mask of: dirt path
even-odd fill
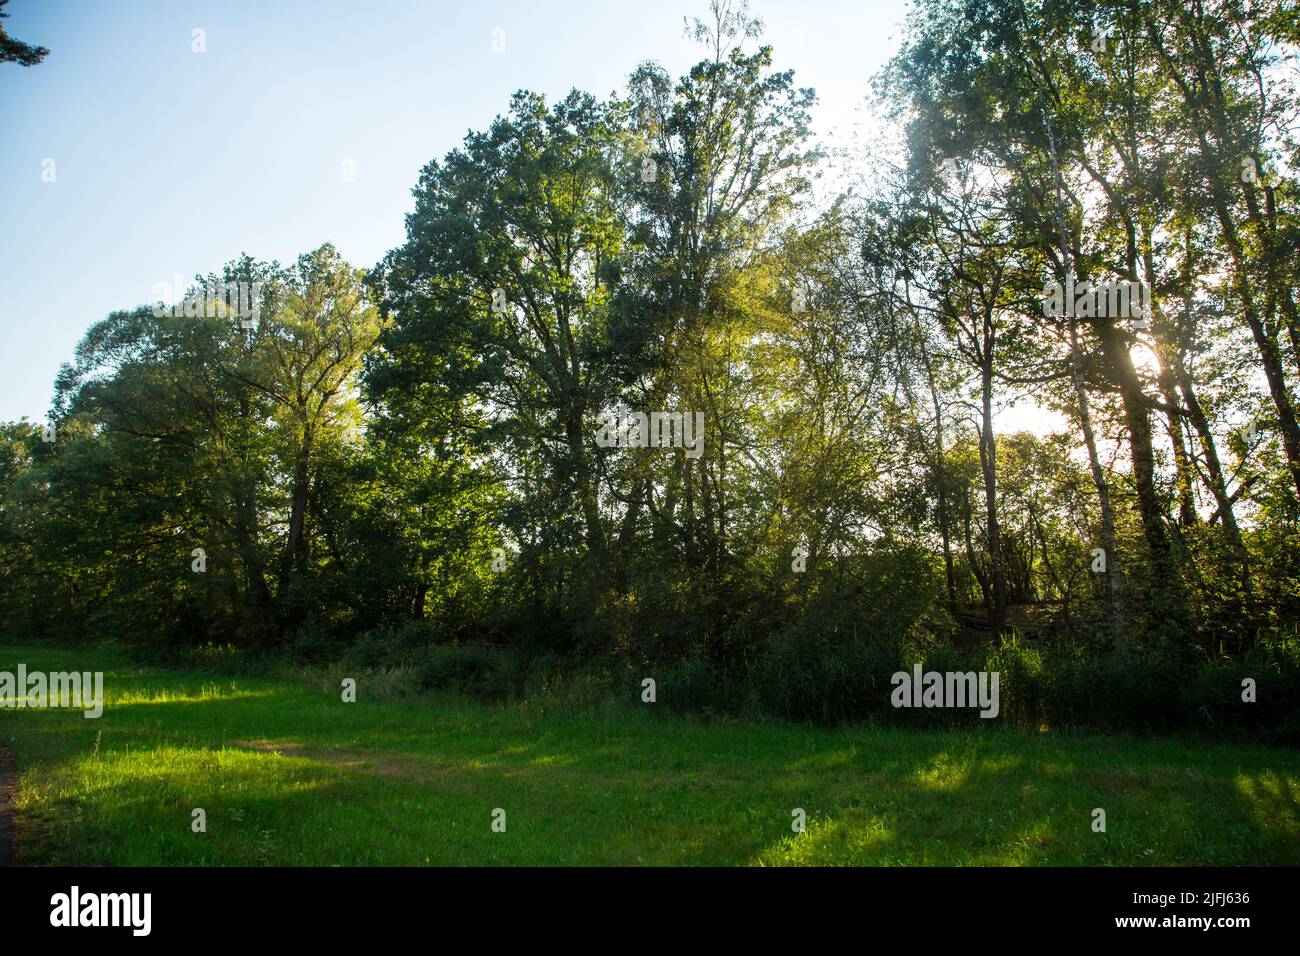
[[[14,861],[14,831],[12,805],[17,794],[18,777],[12,755],[4,748],[0,746],[0,866],[11,866]]]

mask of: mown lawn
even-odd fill
[[[20,765],[18,862],[29,864],[193,865],[648,864],[1059,865],[1300,864],[1300,752],[1184,738],[1152,739],[997,731],[943,732],[856,728],[838,730],[684,719],[647,706],[601,714],[543,714],[524,706],[489,706],[438,697],[367,702],[364,680],[354,704],[304,684],[140,668],[110,648],[74,651],[34,644],[0,646],[0,670],[104,670],[107,706],[101,719],[87,720],[77,711],[0,710],[0,739]],[[807,811],[807,833],[791,832],[792,809]],[[206,810],[207,833],[191,832],[192,809]],[[1107,833],[1092,832],[1092,810],[1106,810]],[[506,833],[490,829],[495,808],[506,810]]]

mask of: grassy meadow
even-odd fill
[[[529,703],[494,706],[445,696],[369,701],[362,678],[355,704],[307,680],[233,679],[138,665],[111,647],[73,651],[36,643],[0,646],[0,670],[104,670],[106,705],[102,718],[89,720],[78,710],[0,710],[0,743],[13,753],[22,781],[16,809],[19,864],[130,865],[1169,865],[1300,864],[1300,752],[1219,741],[981,730],[953,732],[854,727],[835,729],[684,718],[650,706],[550,711]],[[206,833],[191,832],[193,809],[206,810]],[[1106,833],[1092,832],[1092,810],[1106,810]],[[793,809],[806,811],[807,832],[792,833]],[[505,809],[506,832],[491,829],[496,808]]]

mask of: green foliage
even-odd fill
[[[50,52],[47,48],[26,43],[8,34],[1,22],[0,24],[0,63],[9,62],[15,62],[24,67],[28,67],[40,63]],[[8,18],[10,14],[3,11],[3,7],[7,5],[10,0],[0,0],[0,19]]]
[[[516,656],[505,650],[478,645],[461,646],[439,646],[429,648],[422,657],[415,674],[416,684],[423,690],[453,691],[487,701],[509,700],[521,687],[522,672]]]
[[[442,637],[429,621],[405,621],[397,624],[376,627],[360,634],[342,656],[344,665],[361,670],[381,669],[405,665],[412,665],[423,659],[425,652]]]

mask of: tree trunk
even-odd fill
[[[1007,607],[1006,586],[997,504],[996,441],[992,426],[992,350],[988,349],[989,358],[982,369],[982,420],[980,440],[980,456],[983,479],[986,511],[987,543],[989,554],[992,597],[991,622],[995,633],[999,638],[1005,632]]]
[[[1071,317],[1069,326],[1070,338],[1070,359],[1072,380],[1092,477],[1098,494],[1101,531],[1101,546],[1105,554],[1106,593],[1113,637],[1119,644],[1123,637],[1124,613],[1120,585],[1114,514],[1110,499],[1109,484],[1101,465],[1091,419],[1090,405],[1083,377],[1079,355],[1079,340],[1076,320]]]

